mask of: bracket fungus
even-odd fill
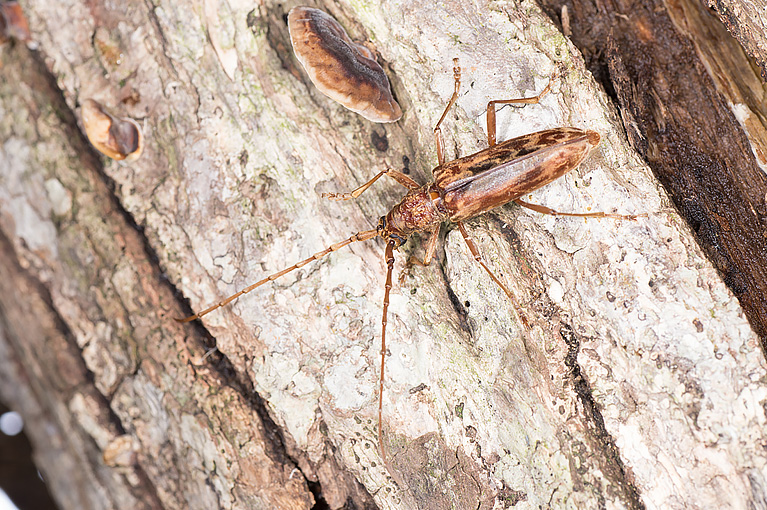
[[[86,99],[81,106],[81,117],[84,130],[89,141],[100,152],[113,159],[131,161],[135,160],[140,156],[143,149],[143,136],[137,123],[131,119],[123,119],[112,116],[97,102],[91,99]]]
[[[351,41],[344,29],[333,17],[320,10],[307,7],[295,7],[288,13],[288,25],[294,53],[317,88],[324,94],[351,110],[374,122],[385,123],[398,121],[402,114],[401,108],[392,96],[389,81],[381,66],[377,62],[374,54],[369,48]]]

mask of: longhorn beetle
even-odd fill
[[[311,262],[353,243],[380,237],[386,242],[385,257],[387,272],[383,305],[378,410],[378,439],[381,456],[385,460],[382,433],[382,403],[386,349],[386,327],[395,251],[415,232],[429,233],[424,260],[415,263],[425,266],[429,264],[435,252],[440,226],[445,220],[456,223],[473,257],[509,298],[522,324],[529,330],[529,323],[509,289],[496,277],[485,263],[462,222],[512,201],[537,212],[558,216],[636,219],[637,215],[620,215],[601,212],[585,213],[565,213],[522,201],[520,197],[553,181],[577,167],[600,140],[598,132],[570,127],[561,127],[532,133],[497,143],[495,114],[497,105],[518,103],[535,104],[550,90],[551,83],[536,97],[489,101],[486,110],[489,148],[446,163],[440,126],[459,96],[461,73],[457,57],[454,61],[454,91],[434,130],[439,165],[433,169],[434,182],[421,186],[404,173],[388,168],[378,173],[371,180],[349,193],[325,193],[323,197],[338,200],[348,200],[358,197],[383,175],[387,175],[408,189],[406,196],[385,215],[381,217],[375,229],[359,232],[283,270],[268,276],[208,308],[184,319],[175,319],[180,322],[193,321],[259,287]]]

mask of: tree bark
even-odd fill
[[[583,49],[589,68],[615,96],[630,143],[647,161],[729,287],[738,298],[753,328],[767,346],[767,252],[764,241],[767,237],[767,88],[742,48],[706,7],[695,1],[673,0],[636,4],[618,1],[605,4],[586,0],[577,2],[568,9],[573,40]],[[549,12],[560,13],[567,2],[547,1]]]
[[[3,54],[0,214],[0,373],[3,399],[22,413],[51,490],[62,508],[310,508],[321,497],[330,508],[500,508],[508,507],[733,508],[756,506],[766,499],[765,365],[758,339],[737,303],[652,174],[625,139],[618,114],[574,47],[531,2],[403,2],[322,4],[356,39],[374,42],[405,115],[393,125],[373,125],[318,94],[292,56],[284,16],[293,4],[220,2],[119,5],[71,0],[64,4],[24,3],[40,53],[16,45]],[[498,139],[565,124],[599,131],[604,140],[580,168],[528,199],[558,210],[648,214],[634,222],[547,217],[509,205],[466,223],[487,263],[523,305],[532,327],[522,328],[507,297],[475,262],[454,226],[443,227],[444,247],[429,268],[404,268],[409,255],[423,256],[419,235],[399,250],[388,320],[383,435],[387,461],[377,449],[377,398],[385,269],[381,241],[353,244],[276,281],[185,327],[171,320],[202,309],[251,283],[374,225],[404,193],[394,182],[381,181],[355,201],[330,202],[319,193],[351,190],[388,166],[408,169],[412,178],[426,184],[436,163],[432,129],[453,90],[452,58],[463,64],[462,94],[443,127],[449,158],[485,148],[484,108],[490,99],[536,95],[552,79],[552,92],[538,105],[500,110]],[[89,97],[140,123],[147,143],[141,159],[127,165],[97,157],[79,133],[74,112]]]
[[[763,0],[748,2],[741,0],[710,0],[706,3],[713,9],[732,35],[740,42],[745,50],[758,66],[763,81],[767,81],[767,15],[767,3]]]

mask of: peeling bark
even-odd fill
[[[532,3],[387,2],[363,6],[345,2],[317,5],[337,17],[353,38],[374,42],[405,115],[395,125],[372,125],[316,92],[290,54],[285,15],[292,3],[129,4],[111,11],[101,4],[71,0],[62,6],[36,0],[24,3],[41,57],[16,46],[3,55],[0,212],[0,331],[2,398],[22,412],[56,499],[66,508],[309,508],[320,497],[332,508],[477,508],[590,507],[741,508],[765,500],[765,365],[758,339],[739,306],[651,173],[623,136],[621,119],[573,46]],[[648,213],[636,222],[545,217],[510,205],[466,223],[487,262],[524,305],[533,327],[522,329],[505,295],[473,260],[458,231],[443,227],[444,247],[430,267],[406,270],[401,262],[423,251],[418,237],[400,249],[388,325],[383,430],[388,462],[377,451],[377,392],[381,313],[385,268],[380,241],[355,244],[284,277],[191,325],[181,326],[169,319],[191,313],[375,223],[404,193],[392,182],[380,182],[356,200],[338,203],[320,199],[320,193],[351,190],[387,166],[408,168],[413,179],[427,183],[436,160],[432,130],[452,91],[452,57],[459,57],[465,73],[461,95],[444,128],[449,158],[485,147],[484,108],[489,99],[535,95],[554,77],[552,92],[538,105],[499,111],[499,139],[566,124],[599,131],[604,141],[575,172],[535,193],[530,200],[561,211]],[[128,165],[98,159],[77,132],[72,114],[89,97],[142,124],[147,143],[142,158]]]

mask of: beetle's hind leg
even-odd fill
[[[550,77],[549,82],[542,92],[536,96],[528,98],[519,98],[503,100],[494,100],[489,102],[487,106],[487,117],[488,145],[491,147],[496,145],[496,105],[515,104],[537,104],[544,96],[550,92],[552,80]]]
[[[540,213],[555,216],[583,217],[586,218],[606,218],[619,219],[634,220],[640,217],[646,217],[646,214],[632,215],[625,215],[601,212],[579,213],[570,213],[557,211],[542,205],[528,203],[520,199],[513,200],[519,205]]]

